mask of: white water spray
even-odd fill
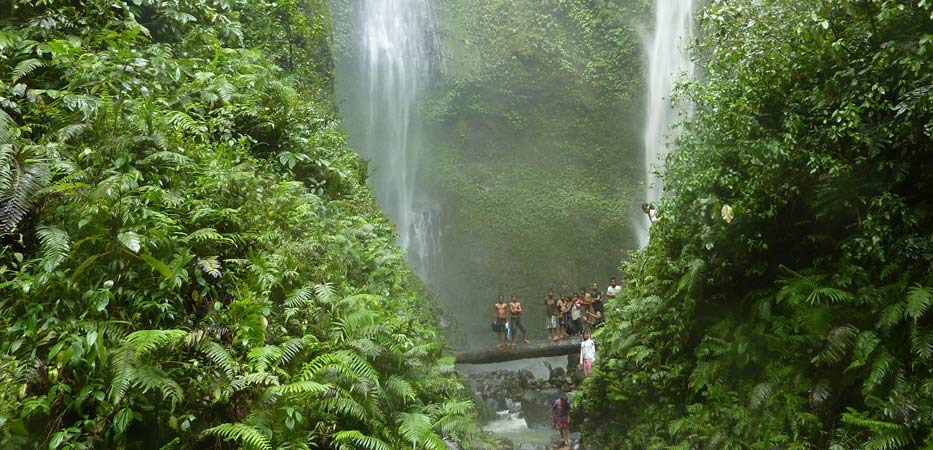
[[[691,78],[693,74],[693,65],[687,56],[686,48],[692,37],[692,22],[693,0],[656,0],[656,10],[654,35],[650,45],[649,59],[647,121],[644,134],[645,152],[645,160],[646,202],[655,203],[663,194],[663,183],[659,175],[663,173],[664,159],[669,151],[666,142],[673,142],[678,129],[670,127],[675,122],[680,111],[671,105],[671,93],[677,81]],[[644,213],[637,228],[640,247],[644,247],[648,240],[648,229],[650,224]]]
[[[417,166],[422,143],[416,103],[439,65],[439,44],[435,11],[429,0],[361,0],[353,2],[354,40],[358,73],[353,84],[342,89],[357,103],[348,106],[359,121],[347,121],[350,134],[358,151],[371,162],[370,183],[382,208],[397,227],[400,246],[405,249],[409,263],[423,279],[430,282],[438,249],[439,233],[437,211],[431,202],[418,187]]]

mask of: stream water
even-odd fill
[[[671,96],[677,82],[691,78],[693,74],[693,64],[687,54],[687,47],[692,37],[692,22],[693,0],[655,0],[655,19],[653,39],[649,42],[648,55],[649,69],[647,81],[649,89],[646,110],[646,125],[644,131],[645,159],[646,202],[655,203],[663,194],[663,162],[678,131],[676,127],[672,127],[677,121],[678,115],[685,111],[681,106],[672,104]],[[637,228],[640,247],[647,245],[649,224],[647,217],[643,215]]]

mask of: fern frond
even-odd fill
[[[196,265],[207,275],[213,278],[217,279],[222,277],[222,265],[217,256],[210,256],[203,258],[198,258]]]
[[[907,296],[907,301],[906,314],[916,322],[925,315],[925,314],[933,304],[933,289],[917,285],[908,289]]]
[[[0,235],[12,231],[21,220],[28,214],[32,207],[35,195],[48,185],[50,176],[46,162],[39,160],[28,160],[22,164],[13,153],[11,145],[0,145],[0,193]]]
[[[235,378],[230,383],[230,390],[233,392],[238,392],[253,386],[275,386],[279,384],[279,380],[278,377],[267,372],[251,372]]]
[[[308,346],[309,340],[306,338],[292,338],[280,345],[282,356],[279,364],[283,366],[287,365],[292,359]]]
[[[247,359],[251,365],[256,371],[263,372],[277,364],[283,357],[283,350],[276,346],[269,345],[262,347],[257,347],[250,350],[247,356]]]
[[[217,343],[212,341],[204,341],[198,346],[198,350],[203,354],[214,364],[224,372],[227,377],[233,377],[237,370],[237,364],[233,357],[228,353],[224,347]]]
[[[158,329],[154,330],[139,330],[129,334],[124,341],[125,344],[133,349],[137,357],[142,358],[154,351],[163,348],[176,344],[183,340],[189,334],[183,330],[171,329],[163,330]]]
[[[881,329],[886,331],[892,329],[905,319],[907,312],[904,304],[899,302],[890,305],[883,310],[882,311],[876,326]]]
[[[88,128],[87,124],[82,124],[73,124],[67,125],[59,129],[55,133],[58,139],[62,142],[68,142],[81,136]]]
[[[385,382],[385,391],[396,404],[404,406],[416,398],[416,394],[410,383],[399,376],[393,373]]]
[[[118,404],[126,395],[133,384],[134,379],[138,362],[131,348],[123,347],[117,350],[113,355],[111,359],[111,370],[113,374],[113,378],[110,383],[109,396],[111,400],[114,404]]]
[[[310,395],[316,397],[322,396],[326,393],[335,391],[332,385],[318,383],[313,381],[307,380],[271,387],[268,392],[275,398],[282,396],[305,396]]]
[[[835,328],[829,332],[826,339],[825,346],[816,356],[812,358],[811,362],[825,365],[834,364],[840,362],[846,355],[857,337],[858,329],[848,325]]]
[[[688,263],[687,271],[681,277],[678,281],[676,291],[675,289],[675,295],[685,291],[689,293],[694,287],[699,279],[699,275],[706,264],[704,260],[697,258]]]
[[[43,269],[48,272],[52,272],[62,263],[67,259],[70,252],[70,237],[66,231],[54,226],[38,226],[37,233],[41,247],[42,263]]]
[[[152,163],[158,161],[164,161],[176,167],[184,167],[193,164],[193,161],[188,157],[180,153],[171,151],[158,151],[150,155],[143,159],[143,163]],[[153,137],[153,140],[158,141],[158,137]]]
[[[345,444],[349,443],[357,447],[361,447],[366,450],[394,450],[380,439],[366,435],[356,430],[345,430],[343,431],[339,431],[332,435],[332,438],[335,442]]]
[[[367,423],[371,422],[371,416],[361,404],[347,395],[338,395],[340,396],[328,397],[319,399],[321,406],[324,411],[342,416],[351,419]]]
[[[160,450],[177,450],[179,445],[181,442],[180,438],[176,437],[166,444],[161,447]]]
[[[899,427],[899,429],[879,434],[868,441],[862,448],[866,450],[894,450],[906,448],[914,448],[914,440],[910,433],[903,427]]]
[[[17,123],[2,109],[0,109],[0,165],[6,165],[6,159],[3,154],[12,155],[13,151],[12,142],[13,144],[13,139],[17,132]],[[0,187],[4,186],[0,183]]]
[[[183,400],[183,389],[177,382],[172,379],[161,369],[154,367],[145,365],[141,365],[134,370],[133,386],[141,387],[143,393],[153,390],[160,392],[163,398],[170,401],[175,406]]]
[[[317,297],[318,301],[322,304],[335,304],[338,300],[335,289],[331,283],[325,283],[323,284],[319,284],[314,286],[314,291]]]
[[[19,62],[14,68],[11,73],[11,78],[14,83],[31,73],[37,69],[45,66],[46,64],[43,60],[35,58],[31,58]]]
[[[376,331],[376,317],[373,311],[366,309],[361,309],[352,312],[345,316],[339,317],[335,319],[331,328],[331,332],[336,342],[346,342],[355,339],[372,337]]]
[[[870,371],[863,384],[863,393],[867,394],[871,392],[882,383],[891,375],[898,364],[898,360],[886,350],[882,349],[875,358]]]
[[[286,297],[284,304],[286,307],[293,308],[298,308],[310,306],[310,302],[315,294],[315,289],[310,286],[306,286],[292,290]]]
[[[270,437],[257,428],[243,423],[226,423],[208,429],[203,432],[204,435],[213,435],[218,436],[227,441],[234,441],[244,446],[244,448],[252,450],[272,450],[272,445]]]
[[[200,124],[189,115],[181,111],[171,111],[164,115],[164,121],[173,128],[182,132],[192,134],[201,134]]]
[[[431,450],[440,450],[446,448],[439,436],[434,433],[430,417],[424,414],[416,413],[401,412],[396,415],[395,419],[399,434],[409,442],[413,448],[427,448]]]
[[[833,303],[847,302],[852,300],[853,296],[849,293],[833,287],[817,287],[808,295],[807,300],[811,305],[824,302]]]
[[[913,325],[911,331],[910,338],[911,350],[920,360],[929,361],[933,356],[933,331],[924,329],[917,325]]]
[[[749,395],[749,407],[752,409],[756,409],[765,404],[769,400],[773,393],[773,385],[766,382],[762,382],[753,387]]]

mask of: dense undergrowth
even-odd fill
[[[415,290],[390,228],[364,184],[365,169],[346,145],[333,113],[328,13],[323,1],[50,1],[0,3],[0,193],[0,449],[366,448],[446,448],[441,438],[455,438],[470,446],[472,411],[428,308]]]
[[[626,290],[597,339],[603,344],[595,376],[587,380],[582,398],[588,416],[583,426],[593,448],[632,449],[886,449],[933,448],[933,177],[933,6],[929,2],[865,1],[730,0],[709,2],[698,14],[701,33],[694,51],[703,75],[681,89],[681,97],[695,107],[675,152],[667,161],[666,194],[648,247],[623,267],[628,276]],[[736,219],[730,223],[720,216],[722,205],[732,206]]]

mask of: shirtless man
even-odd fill
[[[558,306],[552,289],[548,289],[546,299],[545,297],[545,302],[547,321],[547,328],[549,332],[549,340],[557,340],[559,337],[560,330],[559,330],[557,317],[558,313]]]
[[[504,336],[506,322],[508,318],[508,306],[504,301],[504,297],[500,295],[496,304],[494,304],[494,318],[493,325],[498,334],[498,338],[497,349],[501,349],[506,343],[505,334]]]
[[[522,308],[521,304],[517,298],[516,294],[513,293],[509,302],[510,318],[510,327],[512,335],[511,338],[511,346],[515,346],[515,338],[517,331],[521,330],[523,342],[528,344],[525,328],[522,323],[521,317],[522,315]]]

